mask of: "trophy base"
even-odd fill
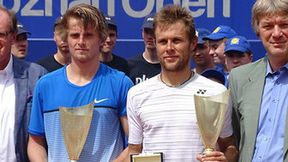
[[[163,162],[163,153],[159,152],[160,153],[156,153],[146,154],[148,153],[140,154],[131,154],[130,157],[130,161],[133,162]]]
[[[204,155],[212,153],[214,150],[213,148],[205,148],[202,154]]]

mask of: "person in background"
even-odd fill
[[[193,96],[198,95],[208,96],[218,94],[226,90],[225,86],[210,80],[192,71],[190,67],[191,53],[195,50],[197,43],[197,38],[195,34],[195,29],[193,17],[186,9],[176,5],[167,5],[160,10],[156,15],[154,21],[154,30],[157,53],[161,66],[161,73],[144,82],[137,84],[129,90],[127,100],[127,108],[129,128],[128,152],[132,153],[163,152],[164,162],[196,161],[196,157],[200,161],[237,161],[237,150],[233,136],[233,131],[231,123],[231,106],[225,117],[225,123],[218,141],[220,150],[211,152],[210,154],[200,155],[203,150],[203,146],[195,113],[195,108]]]
[[[107,24],[105,18],[99,9],[91,5],[85,4],[78,4],[67,10],[63,16],[62,22],[64,29],[67,33],[67,41],[71,57],[71,63],[41,78],[38,82],[34,93],[29,128],[28,156],[31,161],[39,162],[43,161],[56,162],[68,162],[69,160],[62,133],[60,121],[59,107],[68,107],[73,108],[94,102],[93,116],[88,135],[80,157],[79,162],[87,162],[98,161],[109,162],[116,159],[124,149],[124,144],[122,130],[128,135],[128,126],[126,114],[126,98],[129,88],[133,86],[132,82],[124,73],[109,67],[104,64],[100,63],[99,57],[101,47],[106,39],[107,35]],[[48,147],[46,148],[46,141]]]
[[[225,50],[224,48],[225,58],[225,63],[228,71],[229,73],[232,69],[244,64],[251,63],[252,61],[252,57],[253,57],[250,45],[248,41],[245,37],[241,36],[236,36],[227,40],[225,44]]]
[[[44,67],[50,72],[54,71],[70,63],[70,54],[66,38],[66,32],[64,29],[62,22],[62,17],[58,17],[60,18],[57,18],[54,24],[53,31],[54,29],[54,39],[57,49],[56,53],[43,58],[37,61],[37,63]]]
[[[237,33],[231,27],[223,25],[219,25],[221,26],[216,27],[211,34],[206,36],[202,39],[207,40],[208,40],[210,48],[209,54],[212,56],[217,67],[216,70],[217,70],[223,73],[227,79],[228,71],[228,70],[225,63],[225,57],[224,52],[225,46],[225,42],[230,38],[237,35]],[[228,85],[228,81],[226,80],[225,84],[226,86]]]
[[[221,84],[225,85],[226,78],[224,77],[226,76],[222,75],[224,74],[214,69],[206,69],[208,70],[204,70],[201,74],[203,76],[207,78],[217,82]]]
[[[18,22],[17,27],[17,33],[15,41],[13,42],[11,51],[14,56],[20,59],[25,59],[26,55],[27,57],[29,43],[28,42],[28,37],[31,33],[26,30],[22,24]]]
[[[196,35],[198,38],[197,46],[196,47],[195,52],[192,53],[192,58],[195,63],[195,67],[193,70],[193,71],[198,73],[199,74],[208,69],[215,69],[216,67],[216,66],[213,61],[213,59],[211,55],[209,55],[210,48],[208,42],[208,41],[203,40],[203,37],[209,35],[211,32],[208,30],[204,28],[198,28],[196,31]]]
[[[161,69],[160,63],[156,53],[155,41],[154,37],[153,28],[154,14],[152,13],[145,17],[142,27],[142,35],[145,47],[145,51],[141,54],[136,56],[128,61],[128,63],[130,71],[129,76],[134,83],[135,85],[148,79],[160,73]]]
[[[116,44],[116,40],[118,35],[117,26],[113,18],[109,16],[105,15],[105,18],[107,22],[108,26],[108,34],[106,39],[101,49],[100,55],[99,58],[101,62],[113,68],[123,72],[128,76],[129,72],[129,69],[127,60],[119,56],[112,53],[112,51],[114,48]]]
[[[22,59],[17,58],[11,54],[12,45],[15,40],[17,33],[17,20],[14,14],[0,5],[0,77],[0,162],[29,162],[27,154],[27,148],[28,134],[27,129],[30,115],[33,92],[36,81],[47,72],[44,68],[36,64],[28,62]]]
[[[256,162],[260,161],[267,162],[277,162],[288,161],[288,132],[287,134],[288,126],[287,110],[288,108],[288,1],[280,0],[256,0],[252,9],[252,24],[257,36],[258,36],[267,52],[266,56],[252,63],[248,64],[232,69],[229,75],[229,88],[231,91],[232,104],[235,112],[235,130],[238,130],[240,157],[239,162],[247,162],[251,161]]]

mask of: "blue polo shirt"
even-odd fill
[[[121,125],[119,118],[126,115],[126,99],[128,90],[133,84],[131,80],[121,72],[115,70],[101,63],[97,72],[97,73],[90,83],[82,86],[78,86],[70,82],[67,77],[66,66],[60,69],[46,75],[39,80],[34,92],[33,99],[32,109],[28,133],[38,136],[42,136],[46,138],[48,149],[48,162],[69,162],[67,151],[64,142],[60,121],[59,107],[76,107],[85,105],[94,101],[94,111],[88,136],[78,162],[107,161],[111,161],[117,157],[122,152],[124,147]]]

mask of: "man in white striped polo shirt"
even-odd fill
[[[157,54],[159,58],[161,66],[161,73],[154,77],[131,88],[128,93],[127,101],[127,105],[129,129],[129,153],[141,153],[163,152],[164,162],[190,162],[198,160],[201,161],[237,161],[238,152],[236,147],[231,124],[231,108],[229,108],[225,119],[225,123],[218,142],[219,147],[219,151],[214,151],[208,155],[200,155],[204,148],[200,139],[200,135],[195,113],[194,102],[194,94],[201,94],[205,96],[218,94],[226,90],[224,86],[213,81],[207,79],[190,70],[190,60],[191,54],[197,43],[197,38],[195,34],[194,20],[187,10],[175,5],[167,6],[157,13],[154,20],[154,31],[156,39]]]

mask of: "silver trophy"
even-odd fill
[[[78,160],[85,143],[89,132],[90,126],[92,120],[93,112],[94,102],[91,103],[83,106],[70,108],[68,107],[59,107],[62,132],[64,139],[65,144],[68,155],[71,162],[77,162],[77,159]]]
[[[207,154],[215,150],[216,143],[222,129],[224,122],[229,100],[229,90],[227,90],[222,93],[217,95],[211,96],[200,96],[196,95],[194,96],[195,102],[196,115],[199,128],[202,139],[203,144],[205,148],[203,154]]]

